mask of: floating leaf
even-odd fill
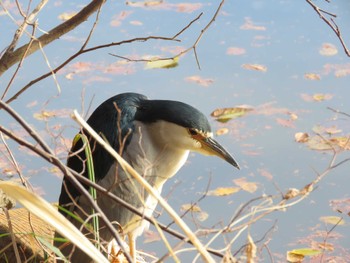
[[[319,242],[318,244],[317,242],[317,245],[320,249],[328,251],[334,251],[334,245],[330,243],[323,242]]]
[[[227,108],[222,108],[214,110],[211,114],[212,117],[216,118],[217,121],[224,123],[232,119],[234,119],[246,115],[248,112],[253,111],[253,108],[252,108],[248,106],[237,106],[239,107]]]
[[[330,135],[337,134],[337,133],[341,133],[342,131],[343,130],[339,129],[335,126],[330,126],[332,127],[325,128],[325,132]]]
[[[304,256],[299,254],[291,253],[293,252],[288,251],[287,254],[287,261],[291,263],[302,263],[302,262],[304,258]]]
[[[317,249],[307,248],[302,248],[298,249],[295,249],[291,251],[288,251],[288,253],[290,253],[303,256],[314,256],[318,255],[323,252],[322,251]]]
[[[262,176],[268,179],[268,180],[272,180],[273,178],[273,177],[272,173],[265,169],[261,168],[262,169],[258,169],[258,171],[260,174]]]
[[[208,191],[207,195],[214,196],[225,196],[233,194],[239,191],[240,191],[241,188],[237,187],[219,187],[214,190]]]
[[[350,138],[348,137],[334,137],[330,139],[329,138],[329,142],[336,145],[337,146],[338,146],[344,150],[350,150]]]
[[[242,55],[246,53],[246,50],[244,48],[234,47],[230,47],[226,50],[226,54],[229,55]]]
[[[333,150],[332,146],[328,141],[324,139],[319,136],[313,136],[312,138],[311,136],[307,142],[307,145],[310,149],[315,150],[325,151],[328,150]]]
[[[242,68],[249,70],[252,70],[265,72],[267,71],[267,67],[263,65],[257,64],[244,64],[243,63]]]
[[[190,204],[183,204],[180,209],[182,210],[180,211],[187,211],[189,210],[193,212],[200,212],[202,211],[200,207],[198,205]]]
[[[207,78],[202,78],[201,76],[195,75],[194,76],[186,77],[185,79],[186,81],[195,83],[202,86],[207,87],[213,83],[214,81],[213,79]]]
[[[240,25],[240,29],[244,30],[248,30],[265,31],[266,29],[266,27],[265,26],[261,26],[254,24],[254,23],[250,17],[245,17],[245,22],[241,27]]]
[[[236,185],[240,187],[245,191],[252,193],[254,193],[257,189],[258,188],[257,183],[253,182],[247,182],[246,178],[242,177],[234,180],[233,181]]]
[[[162,2],[164,1],[127,1],[126,4],[133,7],[145,7],[156,6],[164,3]]]
[[[228,128],[221,128],[216,131],[216,135],[219,136],[226,134],[230,131],[229,130]]]
[[[34,113],[34,118],[40,120],[47,120],[47,119],[55,116],[55,113],[52,111],[42,111],[39,113]]]
[[[147,62],[146,65],[146,69],[164,68],[168,68],[167,69],[176,67],[178,66],[179,58],[178,56],[170,59],[155,59]]]
[[[325,74],[330,74],[328,73],[334,72],[334,75],[337,77],[344,77],[350,74],[350,63],[342,64],[328,64],[330,63],[323,65]]]
[[[290,119],[294,121],[298,119],[298,115],[294,113],[289,113]]]
[[[295,125],[293,120],[289,119],[276,118],[277,123],[281,125],[282,126],[291,128],[295,128]]]
[[[307,143],[308,147],[314,150],[332,150],[335,148],[340,148],[343,150],[350,150],[350,138],[348,137],[333,137],[328,139],[318,136],[314,136],[309,139]]]
[[[313,96],[313,100],[316,101],[320,101],[329,100],[334,96],[330,94],[325,94],[317,93],[319,94],[314,94]]]
[[[126,19],[128,17],[134,12],[132,11],[121,11],[120,13],[114,16],[113,17],[110,23],[111,26],[114,27],[119,27],[122,23],[122,21]]]
[[[345,223],[344,219],[342,217],[336,216],[323,216],[325,217],[320,217],[320,219],[319,220],[327,224],[336,225],[344,225]]]
[[[338,52],[338,51],[335,45],[334,45],[330,43],[323,43],[322,47],[320,48],[319,53],[323,56],[333,56],[337,54]]]
[[[137,20],[134,20],[130,21],[130,24],[136,26],[142,26],[143,24],[141,21]]]
[[[318,102],[326,100],[328,100],[332,99],[333,95],[331,94],[320,94],[320,93],[312,95],[307,94],[303,93],[302,95],[301,93],[301,96],[304,101],[311,102],[317,101]]]
[[[309,134],[307,133],[301,132],[297,132],[299,133],[295,133],[295,141],[300,143],[304,143],[308,141],[309,137]]]
[[[304,74],[305,79],[314,80],[320,80],[321,78],[319,74],[311,73],[308,73]]]
[[[202,211],[198,213],[196,217],[199,221],[204,222],[209,216],[210,215],[206,212]]]

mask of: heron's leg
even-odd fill
[[[128,234],[129,248],[131,259],[132,257],[132,261],[136,263],[136,244],[135,240],[136,241],[134,236],[131,232],[129,233]]]

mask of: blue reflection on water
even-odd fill
[[[70,118],[51,118],[48,124],[33,118],[33,114],[42,110],[73,109],[82,109],[82,99],[85,113],[91,100],[92,109],[114,94],[129,91],[140,92],[152,98],[172,99],[186,102],[203,111],[208,117],[214,109],[245,104],[257,107],[270,103],[274,109],[285,109],[296,114],[295,128],[283,127],[276,122],[277,118],[288,119],[288,115],[282,112],[271,114],[253,114],[222,125],[211,120],[214,129],[228,127],[231,132],[217,139],[232,153],[242,166],[243,170],[237,171],[220,160],[191,154],[189,162],[163,189],[166,195],[178,181],[179,184],[168,200],[178,211],[182,204],[194,201],[205,191],[210,177],[210,189],[225,186],[234,186],[233,180],[242,177],[259,184],[256,193],[241,192],[224,198],[208,197],[199,205],[210,215],[203,225],[210,227],[222,220],[225,226],[239,205],[261,194],[279,194],[279,189],[284,192],[290,187],[301,188],[313,180],[317,175],[315,171],[322,172],[328,165],[332,155],[309,150],[306,146],[294,142],[294,134],[299,131],[312,133],[314,125],[339,125],[345,135],[349,134],[348,119],[343,115],[341,123],[331,120],[337,116],[326,107],[330,107],[349,113],[350,109],[346,102],[349,95],[349,76],[336,78],[332,69],[329,73],[326,65],[348,65],[349,61],[333,32],[322,22],[305,1],[227,1],[217,19],[205,33],[197,48],[201,70],[197,67],[194,53],[190,52],[181,58],[178,67],[173,69],[145,70],[142,63],[129,64],[129,74],[104,73],[103,69],[120,60],[107,53],[111,53],[128,57],[150,55],[171,56],[161,48],[178,46],[187,47],[192,45],[203,27],[208,23],[219,2],[204,2],[199,10],[188,13],[177,12],[173,7],[168,10],[157,10],[127,6],[118,1],[109,1],[103,8],[98,27],[90,42],[91,46],[142,36],[172,36],[203,11],[203,17],[180,37],[181,43],[161,41],[140,42],[95,51],[81,56],[69,65],[79,62],[92,63],[94,70],[74,74],[71,80],[65,77],[72,72],[71,68],[56,75],[62,92],[57,97],[58,89],[53,78],[45,79],[32,87],[11,105],[31,123],[51,145],[55,146],[56,142],[51,141],[47,128],[52,132],[56,132],[52,125],[61,125],[63,137],[72,138],[77,131],[77,126]],[[278,219],[278,229],[269,245],[271,251],[284,255],[286,250],[299,246],[295,241],[312,233],[310,228],[319,224],[319,216],[336,215],[328,204],[331,199],[349,198],[346,173],[348,164],[344,164],[323,180],[307,199],[285,212],[278,212],[255,225],[251,231],[254,239],[259,239]],[[48,174],[49,165],[21,152],[19,156],[25,175],[31,175],[31,183],[45,189],[45,199],[56,202],[60,189],[60,179]],[[88,22],[44,49],[53,68],[79,49],[93,22],[91,17]],[[38,52],[26,60],[11,89],[9,96],[33,79],[48,71],[43,56]],[[50,3],[40,15],[40,27],[46,31],[60,22],[57,18],[61,13],[78,9],[85,1],[69,2],[70,8],[63,4]],[[322,7],[338,15],[337,23],[343,31],[345,41],[349,44],[350,36],[348,31],[350,3],[346,1]],[[10,41],[14,27],[5,15],[0,18],[8,27],[1,32],[2,48]],[[332,99],[324,102],[308,102],[302,99],[302,93],[312,95],[316,93],[333,94]],[[333,43],[339,51],[335,56],[320,56],[319,51],[323,43]],[[186,81],[187,77],[199,75],[202,79],[209,79],[214,82],[207,87]],[[242,64],[261,64],[267,66],[267,72],[248,71],[242,68]],[[120,27],[111,27],[109,23],[123,11],[132,11],[121,23]],[[245,49],[244,55],[228,55],[227,51],[231,46]],[[304,79],[304,73],[317,73],[322,77],[319,82]],[[13,68],[0,79],[1,86],[7,85],[13,71]],[[256,30],[243,30],[239,27],[251,20]],[[350,233],[348,227],[340,226],[335,230],[345,235]],[[260,175],[263,169],[273,176],[272,180]],[[12,123],[2,111],[1,118],[3,123]],[[338,242],[344,247],[350,245],[344,238]],[[95,76],[101,81],[86,81]],[[34,101],[38,101],[35,106],[27,106]],[[245,239],[235,246],[237,250]],[[149,244],[143,247],[152,251]],[[139,21],[142,25],[136,25],[133,21]]]

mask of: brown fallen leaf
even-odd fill
[[[165,59],[155,58],[151,60],[146,63],[145,69],[160,69],[160,68],[164,69],[168,69],[177,67],[179,64],[179,58],[177,55],[176,57],[168,59]]]
[[[350,63],[342,64],[332,64],[328,63],[323,66],[324,70],[324,74],[329,74],[332,72],[334,72],[334,74],[337,78],[344,77],[350,74]]]
[[[334,225],[343,225],[345,224],[345,220],[341,217],[337,216],[323,216],[325,217],[320,217],[319,220],[327,224]]]
[[[39,113],[34,113],[34,115],[33,115],[35,119],[40,120],[47,120],[49,118],[56,116],[55,112],[53,111],[42,111]]]
[[[350,150],[350,138],[348,137],[334,137],[329,139],[330,143],[334,144],[338,146],[344,150]]]
[[[195,83],[201,86],[207,87],[213,83],[215,81],[212,79],[208,78],[204,78],[200,76],[196,75],[192,76],[190,76],[185,78],[185,81]]]
[[[293,128],[295,128],[295,125],[293,120],[289,119],[276,118],[276,122],[280,125],[284,127]]]
[[[302,263],[302,262],[304,258],[304,256],[299,254],[298,254],[288,251],[287,254],[286,260],[290,263]]]
[[[309,257],[316,256],[323,252],[322,251],[318,249],[308,248],[299,248],[301,249],[296,249],[287,252],[287,258],[288,262],[299,262],[301,263],[304,258],[304,257],[308,256]]]
[[[330,94],[326,94],[316,93],[318,94],[314,94],[313,97],[314,101],[320,101],[329,100],[334,96]]]
[[[311,73],[308,73],[304,74],[305,79],[314,80],[320,80],[321,78],[319,74]]]
[[[248,70],[253,70],[258,71],[265,72],[267,71],[267,67],[263,65],[257,64],[243,64],[241,67]]]
[[[250,17],[245,17],[245,23],[239,27],[241,28],[240,29],[244,30],[248,30],[265,31],[266,29],[266,27],[264,26],[260,26],[255,24]]]
[[[333,56],[337,54],[338,52],[338,51],[335,45],[334,45],[330,43],[323,43],[321,49],[320,47],[319,53],[323,56]]]
[[[198,213],[197,212],[196,217],[199,221],[204,222],[209,216],[209,214],[207,212],[203,211],[202,211]]]
[[[330,251],[334,251],[334,245],[330,243],[324,242],[319,242],[315,244],[317,245],[317,247],[323,250]]]
[[[132,11],[121,11],[120,13],[114,16],[113,17],[110,23],[111,26],[114,27],[119,27],[122,23],[122,21],[126,19],[128,17],[134,12]]]
[[[319,93],[312,95],[307,94],[303,93],[302,95],[301,93],[301,97],[304,101],[311,102],[318,102],[326,100],[329,100],[333,98],[333,95],[331,94],[323,94]]]
[[[232,119],[239,118],[237,117],[242,117],[248,113],[249,112],[253,111],[253,108],[249,106],[245,105],[240,106],[229,108],[221,108],[214,110],[211,114],[212,117],[216,118],[217,121],[224,123]]]
[[[187,211],[189,210],[193,212],[200,212],[202,211],[200,207],[198,205],[190,204],[183,204],[180,209],[182,211]]]
[[[225,196],[233,194],[239,191],[240,191],[241,188],[237,187],[219,187],[213,190],[208,191],[207,195],[212,196]]]
[[[335,126],[332,126],[330,127],[325,128],[325,133],[330,134],[328,135],[338,134],[336,133],[340,133],[343,131]]]
[[[295,134],[295,141],[300,143],[304,143],[308,141],[309,137],[309,134],[304,132],[298,132],[296,133]]]
[[[268,180],[272,180],[273,178],[273,176],[268,170],[261,168],[259,169],[258,170],[258,171],[260,174],[262,176],[268,179]]]
[[[230,131],[229,130],[228,128],[221,128],[216,131],[216,135],[219,136],[226,134]]]
[[[244,177],[240,178],[238,178],[233,180],[233,181],[236,185],[240,187],[245,191],[249,192],[250,193],[254,193],[257,189],[258,188],[257,183],[253,182],[247,182],[246,178]]]
[[[237,56],[238,55],[242,55],[246,53],[246,50],[244,48],[236,47],[230,47],[226,50],[226,54],[229,55],[233,55]]]

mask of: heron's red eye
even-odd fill
[[[189,133],[193,136],[198,135],[198,132],[194,129],[189,129]]]

